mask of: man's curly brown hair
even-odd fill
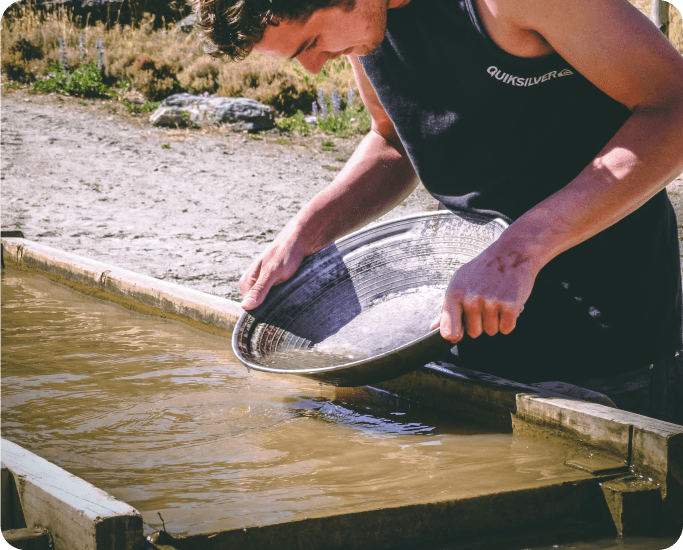
[[[355,0],[190,0],[197,18],[196,24],[202,47],[206,53],[216,58],[236,61],[241,60],[248,56],[252,49],[263,37],[264,31],[269,25],[277,26],[281,20],[297,21],[304,22],[318,9],[340,6],[346,11],[351,11],[355,5]]]

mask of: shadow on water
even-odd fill
[[[298,348],[309,347],[325,340],[337,332],[361,313],[361,306],[349,272],[338,249],[333,244],[325,249],[325,256],[314,255],[307,258],[302,264],[297,274],[284,285],[277,286],[272,289],[266,302],[250,312],[255,319],[254,327],[267,320],[269,333],[276,333],[279,329],[287,333],[281,337],[283,342]],[[263,335],[256,341],[272,345],[271,340]],[[272,349],[254,350],[258,352],[273,351]]]
[[[287,398],[284,406],[297,417],[306,418],[359,430],[363,432],[390,435],[423,435],[427,436],[450,435],[465,435],[502,434],[508,432],[481,424],[477,424],[422,407],[412,405],[406,401],[390,406],[377,403],[367,404],[338,399],[333,400],[323,397],[313,397],[301,395],[296,398]]]

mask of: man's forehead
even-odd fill
[[[298,22],[281,20],[278,25],[269,25],[265,30],[262,38],[254,47],[254,51],[280,57],[294,57],[300,53],[310,42],[313,39],[307,35],[305,25]]]

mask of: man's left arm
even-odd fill
[[[612,225],[641,206],[683,171],[683,58],[655,27],[634,7],[622,0],[494,0],[485,0],[489,6],[498,6],[506,19],[525,32],[536,33],[590,81],[611,97],[629,108],[633,114],[592,162],[573,181],[516,220],[491,247],[456,273],[449,286],[441,316],[433,324],[445,338],[457,343],[466,333],[472,336],[511,332],[532,289],[537,273],[554,257]]]

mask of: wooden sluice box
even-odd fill
[[[541,386],[526,386],[442,363],[431,363],[418,370],[375,387],[335,388],[297,377],[248,372],[231,357],[228,337],[241,311],[236,303],[17,238],[3,238],[3,442],[2,530],[24,528],[50,540],[55,549],[194,548],[511,548],[609,536],[647,536],[663,549],[679,537],[683,520],[683,427],[624,412],[604,404],[578,399]],[[46,341],[58,334],[57,325],[74,336],[53,354],[54,362],[37,355]],[[54,312],[43,330],[31,332],[33,320],[49,317],[41,308]]]

